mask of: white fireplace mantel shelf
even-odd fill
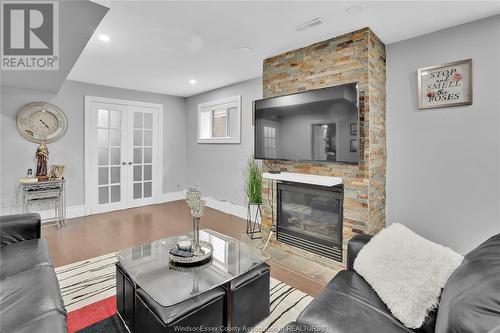
[[[317,185],[330,187],[337,185],[342,184],[342,178],[340,177],[325,176],[305,174],[300,173],[282,172],[277,174],[267,172],[263,173],[263,178],[284,181]]]

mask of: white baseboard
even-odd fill
[[[213,208],[227,214],[235,216],[244,219],[247,217],[247,208],[228,201],[215,199],[210,197],[204,197],[207,207]],[[158,203],[165,203],[180,200],[184,200],[186,191],[180,191],[164,193],[161,194]],[[78,205],[67,207],[66,218],[73,218],[85,216],[85,205]],[[45,210],[41,211],[38,211],[44,223],[47,223],[54,219],[54,210]],[[1,209],[0,215],[4,215],[21,213],[20,209]]]
[[[186,191],[184,189],[183,191],[179,191],[173,192],[163,193],[160,195],[160,199],[158,203],[170,202],[174,201],[181,200],[185,199],[185,195]]]
[[[66,212],[66,218],[75,218],[85,216],[85,205],[76,205],[78,206],[73,206],[67,207]],[[54,219],[54,211],[55,210],[51,209],[50,210],[46,210],[38,211],[43,222],[43,223],[52,222],[50,221]]]
[[[240,206],[235,204],[228,201],[220,200],[209,197],[203,197],[206,202],[207,207],[209,207],[234,216],[239,217],[243,219],[246,219],[247,209],[246,207]]]

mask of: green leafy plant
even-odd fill
[[[247,164],[245,180],[245,190],[249,203],[254,204],[258,204],[262,203],[262,171],[260,167],[253,158],[249,158]]]

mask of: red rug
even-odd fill
[[[67,324],[68,322],[68,333],[99,332],[127,332],[120,318],[118,317],[116,309],[116,296],[112,296],[104,299],[68,313]]]

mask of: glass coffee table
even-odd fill
[[[127,277],[125,281],[132,280],[133,289],[140,288],[162,307],[168,307],[176,305],[220,286],[230,289],[231,281],[242,276],[260,265],[264,264],[270,258],[268,254],[230,237],[209,229],[202,229],[200,233],[200,240],[208,242],[213,246],[213,252],[212,259],[203,265],[195,267],[179,267],[171,264],[169,249],[180,241],[192,239],[192,233],[170,237],[124,250],[117,253],[118,260]],[[117,299],[119,311],[121,299]],[[120,290],[117,290],[117,297],[120,297]],[[127,312],[125,303],[123,313]],[[117,289],[120,284],[117,280]],[[127,323],[127,318],[122,318]]]

